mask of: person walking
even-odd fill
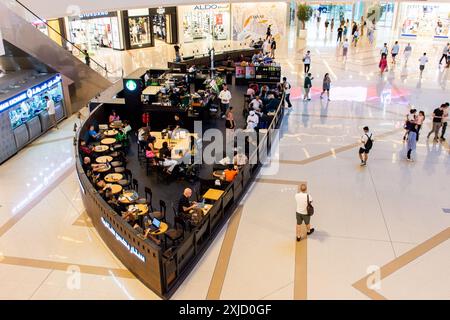
[[[304,94],[304,100],[310,101],[311,100],[310,95],[310,89],[311,91],[313,77],[312,76],[309,72],[305,78],[304,83],[305,96]]]
[[[85,60],[85,64],[90,67],[91,59],[89,54],[86,48],[84,51],[85,58],[84,56]]]
[[[441,64],[443,59],[445,62],[446,65],[447,63],[447,61],[449,53],[450,47],[450,43],[447,43],[443,49],[442,56],[439,61],[439,64]]]
[[[59,129],[57,123],[56,118],[56,114],[55,105],[53,99],[52,99],[47,96],[44,97],[44,98],[46,102],[46,109],[48,113],[50,121],[50,127],[54,127],[55,129]]]
[[[382,49],[380,51],[380,55],[384,55],[383,54],[387,56],[388,54],[388,50],[387,43],[384,43],[384,45]]]
[[[348,29],[347,25],[345,24],[343,27],[343,35],[345,39],[347,37]]]
[[[343,44],[343,57],[345,60],[346,61],[347,59],[348,49],[350,45],[347,38],[346,38]]]
[[[233,107],[230,106],[226,113],[226,119],[225,123],[226,131],[226,145],[231,147],[230,151],[231,150],[233,150],[234,146],[234,141],[235,123],[233,111]]]
[[[437,108],[433,111],[432,118],[432,130],[428,133],[427,138],[428,140],[433,132],[434,134],[434,141],[438,141],[439,131],[442,125],[442,120],[444,112],[444,109],[447,105],[443,104],[438,108]]]
[[[412,52],[412,48],[410,44],[411,43],[408,43],[404,50],[404,53],[405,65],[407,65],[408,60],[410,57]]]
[[[374,41],[374,32],[373,28],[369,27],[368,30],[368,38],[370,45],[372,45]]]
[[[395,43],[392,48],[391,50],[392,62],[395,66],[396,62],[396,57],[398,54],[400,50],[400,45],[399,47],[398,41],[395,41]]]
[[[405,133],[403,139],[403,141],[406,141],[408,134],[412,127],[413,127],[416,125],[416,121],[417,117],[416,114],[417,110],[413,108],[411,108],[409,112],[406,116],[404,128],[405,128]]]
[[[352,43],[354,43],[354,47],[358,46],[357,45],[357,43],[359,39],[359,33],[357,29],[356,29],[354,33],[353,32],[353,36]]]
[[[271,45],[270,43],[271,52],[270,57],[273,59],[275,59],[276,42],[275,38],[272,38]]]
[[[423,123],[425,120],[425,115],[424,111],[419,111],[419,114],[416,119],[417,128],[416,133],[417,131],[416,137],[417,142],[419,139],[419,134],[422,127]]]
[[[330,32],[333,33],[334,27],[334,18],[332,18],[330,25]]]
[[[304,70],[305,74],[309,73],[310,69],[311,59],[311,54],[309,50],[308,50],[303,58],[304,68]]]
[[[300,184],[298,192],[295,196],[296,204],[296,238],[297,242],[302,241],[302,236],[301,227],[304,222],[307,230],[307,236],[308,236],[314,233],[315,229],[311,227],[311,217],[308,213],[308,208],[311,204],[313,200],[311,196],[307,192],[307,188],[306,184]]]
[[[271,33],[271,26],[273,25],[269,25],[266,32],[266,40],[270,38],[272,34]]]
[[[380,76],[382,76],[385,71],[388,71],[387,67],[388,63],[387,62],[387,58],[385,54],[382,54],[379,64],[380,72]]]
[[[329,74],[330,73],[326,73],[323,80],[323,90],[320,96],[321,100],[323,97],[323,95],[326,91],[327,93],[328,101],[330,101],[330,90],[331,80]]]
[[[329,24],[328,18],[327,20],[326,18],[324,25],[325,23],[325,36],[326,36]]]
[[[360,140],[360,141],[362,145],[359,150],[359,155],[361,162],[361,166],[366,166],[367,164],[368,159],[368,155],[373,146],[373,134],[371,133],[370,132],[368,127],[367,126],[363,128],[364,133]]]
[[[411,153],[416,150],[417,138],[417,125],[413,125],[410,129],[408,134],[407,149],[407,160],[412,162],[413,160],[411,157]]]
[[[228,109],[230,105],[230,102],[232,98],[232,96],[226,84],[224,84],[223,87],[222,91],[220,92],[218,97],[221,101],[221,108],[222,118],[225,118],[225,114]]]
[[[424,53],[422,57],[419,58],[419,63],[420,77],[422,77],[423,71],[425,67],[426,63],[428,63],[428,60],[429,62],[427,55],[426,57],[426,53]]]
[[[291,86],[289,82],[287,82],[287,78],[285,77],[283,77],[283,81],[281,85],[281,86],[284,91],[285,97],[285,101],[288,105],[288,108],[292,108],[292,105],[290,101],[290,94]]]
[[[180,49],[180,45],[179,44],[175,44],[174,46],[175,54],[176,59],[175,59],[177,63],[180,63],[181,61]]]
[[[337,32],[337,42],[340,42],[338,43],[342,42],[342,40],[343,30],[342,25],[338,27]]]
[[[448,109],[450,104],[447,102],[446,101],[444,110],[443,114],[442,123],[441,138],[440,136],[441,141],[445,141],[446,140],[444,136],[445,136],[447,126],[448,118]]]

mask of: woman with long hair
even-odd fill
[[[386,54],[383,53],[381,56],[380,62],[379,63],[380,73],[381,77],[386,70],[387,72],[387,65],[388,65],[387,61]]]
[[[323,90],[320,96],[321,100],[323,97],[323,95],[326,91],[327,93],[328,101],[330,101],[330,90],[331,80],[329,74],[330,73],[326,73],[323,80]]]

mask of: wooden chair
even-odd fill
[[[136,179],[132,179],[132,188],[138,193],[139,193],[139,189],[138,182]]]
[[[174,216],[174,228],[169,229],[165,234],[166,243],[168,238],[172,243],[172,245],[178,245],[180,242],[184,237],[184,228],[179,222],[178,217]]]

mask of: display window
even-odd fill
[[[128,10],[128,17],[129,33],[130,43],[131,47],[136,48],[145,46],[149,46],[152,44],[151,25],[149,13],[149,9],[136,9],[134,10]]]
[[[230,4],[205,4],[207,5],[183,6],[179,6],[179,18],[182,19],[182,23],[178,23],[182,29],[181,32],[184,42],[189,42],[206,39],[215,40],[230,40]]]
[[[106,12],[100,13],[86,15],[82,15],[75,17],[69,17],[69,26],[70,40],[83,50],[94,51],[100,48],[107,48],[122,49],[122,47],[119,35],[119,24],[117,14],[117,12]]]
[[[163,14],[152,15],[153,29],[153,33],[156,39],[164,41],[166,41],[167,37],[166,22],[166,16]]]
[[[233,35],[233,40],[242,41],[252,40],[256,41],[264,35],[265,35],[270,24],[271,27],[271,34],[278,40],[286,34],[287,16],[289,11],[286,3],[277,2],[269,3],[236,3],[232,5]]]
[[[406,37],[419,37],[448,39],[450,35],[449,31],[450,21],[449,17],[450,9],[450,4],[442,3],[428,3],[424,4],[414,3],[400,3],[400,28],[401,36]]]
[[[9,112],[9,117],[11,124],[13,130],[23,124],[35,117],[45,110],[47,105],[46,103],[45,96],[47,96],[55,102],[55,106],[60,105],[63,107],[64,101],[62,84],[60,75],[43,84],[30,89],[25,93],[18,96],[19,97],[23,97],[22,101],[11,108]]]

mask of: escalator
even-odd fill
[[[11,48],[15,47],[19,51],[24,53],[30,57],[22,57],[8,57],[15,62],[9,64],[15,71],[32,68],[38,71],[46,68],[51,71],[61,74],[66,83],[69,87],[71,106],[68,111],[69,114],[76,112],[86,105],[88,101],[110,86],[111,82],[94,70],[72,55],[73,54],[57,44],[37,29],[30,23],[2,2],[0,2],[0,29],[6,46]],[[92,60],[91,64],[101,65]]]

